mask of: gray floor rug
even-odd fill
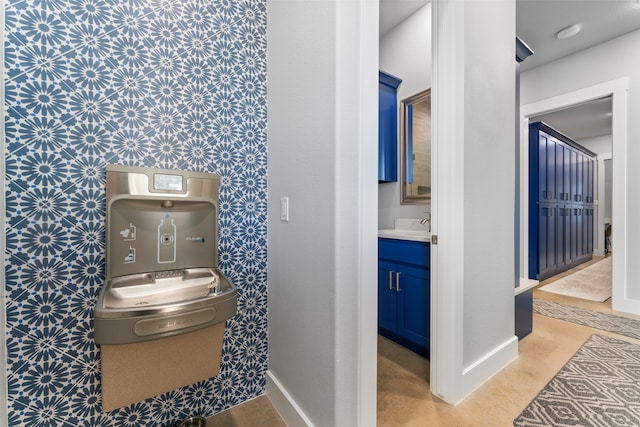
[[[533,312],[550,317],[606,331],[633,338],[640,339],[640,321],[610,314],[603,313],[536,298],[533,299]]]
[[[574,273],[553,282],[540,288],[539,290],[573,297],[596,301],[603,302],[611,297],[612,289],[612,257],[608,257],[600,261]]]
[[[566,426],[596,427],[633,426],[640,426],[640,346],[613,338],[593,334],[514,421],[515,427]]]

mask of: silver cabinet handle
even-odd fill
[[[400,283],[400,277],[401,273],[400,272],[396,272],[396,292],[401,292]]]
[[[388,274],[388,276],[389,290],[393,290],[393,279],[392,277],[393,271],[390,270]]]

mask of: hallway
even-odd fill
[[[609,335],[632,342],[640,343],[640,341],[540,315],[534,314],[533,332],[519,343],[519,358],[488,381],[460,404],[452,406],[430,394],[428,381],[429,371],[429,361],[382,337],[378,341],[378,427],[413,426],[490,426],[503,427],[512,426],[516,417],[580,347],[591,334]],[[218,426],[249,426],[262,419],[261,426],[278,427],[283,425],[266,397],[262,397],[222,413],[210,419]],[[536,289],[534,293],[535,297],[612,314],[610,301],[599,303],[544,292]],[[596,258],[573,270],[582,269],[602,258]],[[559,278],[555,277],[542,282],[541,286]]]

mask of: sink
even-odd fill
[[[410,240],[424,242],[431,242],[430,223],[428,222],[423,224],[421,219],[396,219],[394,225],[396,226],[392,229],[384,229],[378,230],[378,237],[406,240]]]

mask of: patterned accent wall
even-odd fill
[[[264,393],[267,355],[266,302],[266,0],[9,0],[5,2],[4,44],[6,207],[5,297],[9,425],[31,426],[161,426],[197,413],[207,416]],[[104,278],[104,205],[105,165],[109,163],[214,172],[221,176],[219,223],[219,265],[239,289],[239,312],[227,325],[219,376],[106,414],[101,413],[100,351],[93,341],[92,312]]]

